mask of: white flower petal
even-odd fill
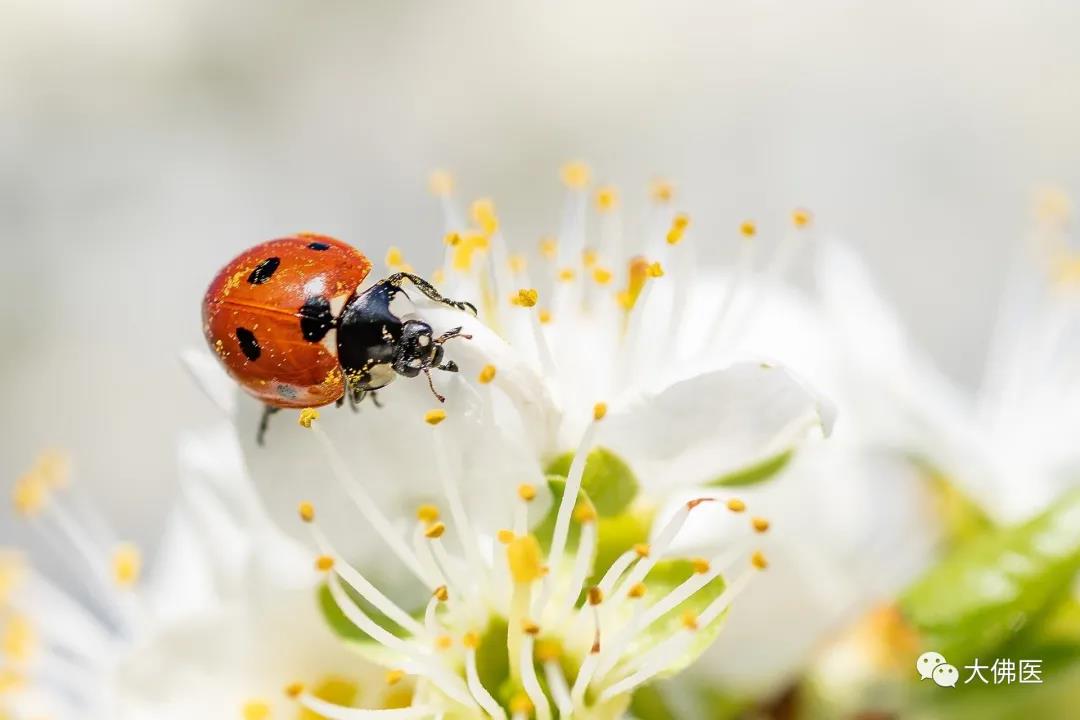
[[[237,390],[235,382],[230,378],[217,358],[204,349],[187,348],[181,351],[180,360],[199,388],[226,416],[230,417],[235,413]]]
[[[751,466],[790,450],[814,430],[827,430],[832,411],[784,369],[753,364],[739,364],[726,369],[705,374],[673,384],[664,390],[611,414],[601,429],[599,444],[609,447],[628,461],[640,479],[654,490],[666,487],[697,485]]]

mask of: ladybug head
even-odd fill
[[[441,342],[434,338],[432,328],[426,321],[412,319],[403,323],[401,335],[396,345],[393,366],[398,373],[408,377],[414,377],[424,370],[437,366],[442,362],[444,351]]]

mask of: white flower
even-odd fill
[[[447,296],[476,302],[482,318],[420,304],[416,310],[440,332],[460,325],[472,337],[446,349],[462,373],[434,378],[447,403],[441,407],[423,382],[399,381],[380,391],[381,408],[305,412],[301,423],[273,422],[263,448],[254,443],[260,408],[246,398],[237,415],[249,467],[271,514],[283,527],[297,529],[296,507],[329,572],[328,588],[345,618],[370,637],[354,645],[375,661],[417,677],[416,717],[450,708],[465,716],[517,717],[530,705],[538,716],[620,717],[635,687],[683,667],[709,644],[731,602],[766,560],[754,551],[769,523],[715,482],[781,465],[804,439],[829,428],[831,412],[788,371],[758,360],[733,363],[720,333],[737,293],[724,293],[698,273],[689,238],[689,218],[671,209],[669,187],[658,186],[651,212],[635,234],[620,234],[614,191],[601,189],[598,239],[587,243],[584,167],[565,168],[569,205],[558,243],[544,242],[538,270],[509,252],[490,201],[472,205],[472,231],[459,220],[443,177],[435,182],[447,206],[447,267],[435,274]],[[671,551],[688,519],[697,515],[734,532],[697,559],[681,558]],[[352,716],[302,695],[305,705],[330,718]],[[502,649],[503,665],[485,672],[492,647]],[[387,265],[402,270],[401,253],[390,251]]]
[[[319,574],[306,555],[265,521],[248,487],[232,428],[228,425],[182,438],[180,453],[183,498],[167,526],[151,573],[143,572],[141,552],[132,544],[119,542],[90,504],[68,485],[66,463],[61,456],[46,455],[14,486],[15,507],[63,557],[78,583],[64,591],[30,566],[24,554],[11,549],[0,554],[0,716],[23,720],[45,717],[92,719],[238,718],[268,720],[294,705],[283,690],[288,683],[304,680],[318,693],[344,704],[381,708],[387,699],[382,675],[343,647],[324,623],[315,601]]]

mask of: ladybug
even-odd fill
[[[357,249],[331,237],[304,233],[265,242],[246,250],[221,269],[210,284],[202,303],[203,330],[208,344],[231,376],[248,392],[266,405],[256,439],[262,444],[270,415],[283,408],[313,407],[348,401],[354,410],[368,394],[378,407],[375,392],[401,375],[412,378],[423,372],[435,397],[444,402],[432,383],[431,368],[455,373],[459,367],[451,360],[444,361],[444,343],[456,337],[467,338],[458,326],[435,338],[430,324],[416,317],[402,283],[409,280],[427,299],[476,314],[474,305],[444,298],[432,284],[411,273],[397,272],[360,291],[360,287],[372,268],[371,262]]]

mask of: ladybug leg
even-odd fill
[[[385,281],[395,287],[400,287],[404,281],[408,280],[427,297],[436,302],[461,310],[466,310],[476,317],[477,311],[475,306],[468,302],[452,300],[441,295],[437,289],[427,281],[417,275],[410,273],[399,272],[391,275]]]
[[[459,367],[454,361],[450,360],[444,363],[437,366],[436,365],[437,369],[449,372],[459,372]]]
[[[272,415],[280,411],[281,408],[275,407],[269,405],[265,405],[261,416],[256,435],[256,441],[259,446],[264,446],[265,442],[265,435],[268,428],[269,420]]]
[[[339,408],[343,406],[345,401],[345,394],[342,395],[342,396],[338,398],[335,402],[335,407]]]
[[[445,401],[446,398],[435,389],[430,369],[426,368],[425,367],[424,372],[427,378],[431,391],[434,395],[441,403]]]
[[[450,339],[459,337],[465,339],[472,339],[471,335],[461,333],[462,327],[453,328],[447,331],[437,338],[433,339],[433,343],[437,345],[441,345]]]
[[[375,407],[381,409],[383,406],[382,402],[378,399],[377,392],[373,390],[367,393]]]

